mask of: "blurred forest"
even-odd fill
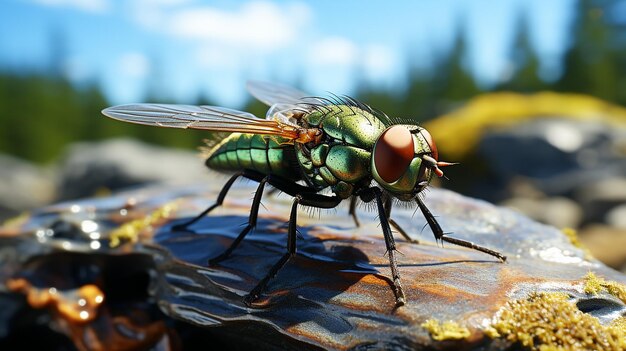
[[[587,94],[624,106],[626,102],[626,27],[615,19],[610,9],[612,2],[585,0],[578,3],[577,18],[571,24],[571,43],[563,59],[561,73],[548,80],[540,76],[538,57],[529,39],[528,23],[523,15],[518,19],[509,57],[512,64],[510,74],[500,82],[488,87],[481,87],[464,63],[467,56],[467,39],[464,35],[464,28],[459,27],[454,42],[446,52],[441,52],[429,69],[407,67],[406,88],[402,90],[381,90],[365,82],[356,82],[356,97],[391,115],[405,117],[410,116],[419,121],[425,121],[447,111],[472,97],[486,92],[511,91],[526,93],[541,91],[573,92]],[[192,148],[197,146],[207,134],[199,131],[167,130],[115,123],[100,116],[99,111],[110,105],[97,82],[76,87],[62,77],[54,56],[48,69],[35,72],[0,71],[0,152],[41,163],[53,161],[67,143],[83,140],[98,140],[116,136],[133,136],[143,140],[165,146]],[[157,102],[176,102],[196,104],[211,104],[211,97],[201,96],[189,101],[163,101],[150,93],[159,87],[149,87],[144,101]],[[239,108],[263,117],[267,108],[261,103],[251,100]]]

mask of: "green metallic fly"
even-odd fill
[[[249,81],[247,88],[253,96],[270,106],[265,119],[259,118],[249,113],[220,107],[154,104],[135,104],[112,107],[103,110],[103,115],[127,122],[163,127],[198,129],[232,133],[208,149],[206,164],[210,169],[234,173],[219,193],[216,203],[191,220],[176,226],[175,230],[184,230],[222,204],[227,193],[237,178],[242,177],[259,182],[252,204],[248,224],[224,253],[208,261],[211,266],[227,258],[249,232],[255,227],[264,187],[268,184],[294,198],[288,226],[287,252],[247,296],[245,300],[248,304],[256,300],[265,289],[268,283],[296,252],[296,226],[298,205],[327,209],[337,207],[344,199],[350,199],[350,213],[358,226],[355,209],[357,199],[367,203],[375,201],[387,249],[397,306],[405,304],[405,298],[396,261],[396,248],[390,225],[411,242],[415,242],[390,216],[393,201],[416,202],[426,219],[436,239],[481,251],[505,261],[506,257],[497,252],[467,241],[447,236],[418,194],[428,186],[433,174],[443,177],[440,167],[452,165],[438,160],[437,148],[429,132],[416,125],[393,119],[350,97],[318,98],[283,85]],[[330,189],[333,195],[321,194],[323,189]]]

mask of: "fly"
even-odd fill
[[[437,241],[447,242],[480,251],[505,261],[506,257],[500,253],[474,243],[446,235],[433,215],[425,205],[420,194],[428,185],[433,175],[444,176],[441,168],[454,163],[439,161],[436,144],[428,131],[417,125],[394,119],[350,97],[315,98],[294,88],[272,83],[249,82],[247,88],[252,95],[270,107],[265,118],[260,118],[248,113],[221,107],[159,104],[134,104],[111,107],[103,110],[103,115],[127,122],[163,127],[196,129],[231,133],[214,145],[209,145],[206,154],[206,165],[209,169],[234,173],[219,193],[216,203],[192,219],[174,227],[175,230],[184,230],[222,204],[231,186],[241,176],[259,183],[252,202],[248,223],[228,249],[207,263],[212,266],[227,258],[245,237],[256,225],[259,208],[265,185],[270,185],[294,198],[288,224],[287,251],[245,298],[247,305],[257,300],[269,282],[296,253],[296,227],[298,206],[307,206],[326,209],[337,207],[343,200],[350,199],[350,214],[358,226],[355,208],[357,199],[367,203],[375,201],[386,246],[391,272],[396,305],[400,306],[406,302],[396,261],[396,247],[391,229],[392,225],[407,241],[416,242],[390,217],[393,201],[415,202],[423,214]],[[330,189],[330,194],[319,193],[325,189]]]

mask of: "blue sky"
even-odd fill
[[[512,71],[508,56],[514,24],[521,12],[530,20],[532,42],[540,56],[543,75],[550,78],[558,74],[559,62],[568,43],[568,26],[572,18],[575,0],[500,0],[344,1],[283,1],[119,0],[3,0],[0,4],[0,69],[9,70],[40,69],[50,65],[53,40],[62,41],[64,75],[77,83],[97,81],[114,103],[139,102],[146,96],[146,87],[151,84],[165,87],[164,94],[181,101],[194,101],[200,93],[205,93],[225,106],[236,106],[244,101],[243,88],[247,78],[287,82],[299,81],[311,93],[352,93],[356,76],[383,87],[402,87],[408,63],[428,68],[438,51],[445,50],[458,27],[462,25],[469,44],[468,66],[482,83],[488,85],[505,77]]]

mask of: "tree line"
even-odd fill
[[[571,25],[571,42],[563,58],[561,75],[550,80],[540,77],[538,56],[529,38],[528,21],[522,14],[518,19],[509,57],[513,67],[508,77],[488,87],[481,87],[464,63],[467,56],[467,39],[460,27],[449,50],[439,54],[433,65],[426,70],[417,65],[407,67],[405,89],[380,89],[366,81],[358,82],[355,97],[390,115],[413,118],[423,121],[436,116],[481,93],[495,91],[513,91],[525,93],[540,91],[574,92],[592,95],[617,104],[626,105],[626,19],[617,17],[613,10],[614,2],[601,0],[582,0],[577,3],[576,16]],[[149,128],[123,123],[114,123],[99,116],[99,111],[110,104],[96,83],[76,87],[60,75],[50,72],[18,72],[0,71],[0,152],[41,163],[53,161],[67,143],[84,140],[98,140],[119,136],[136,137],[159,145],[186,148],[196,147],[207,134],[200,131]],[[267,108],[257,101],[250,100],[239,108],[261,116],[265,114]],[[192,104],[212,104],[209,97],[201,95]],[[153,101],[148,95],[145,101]]]

